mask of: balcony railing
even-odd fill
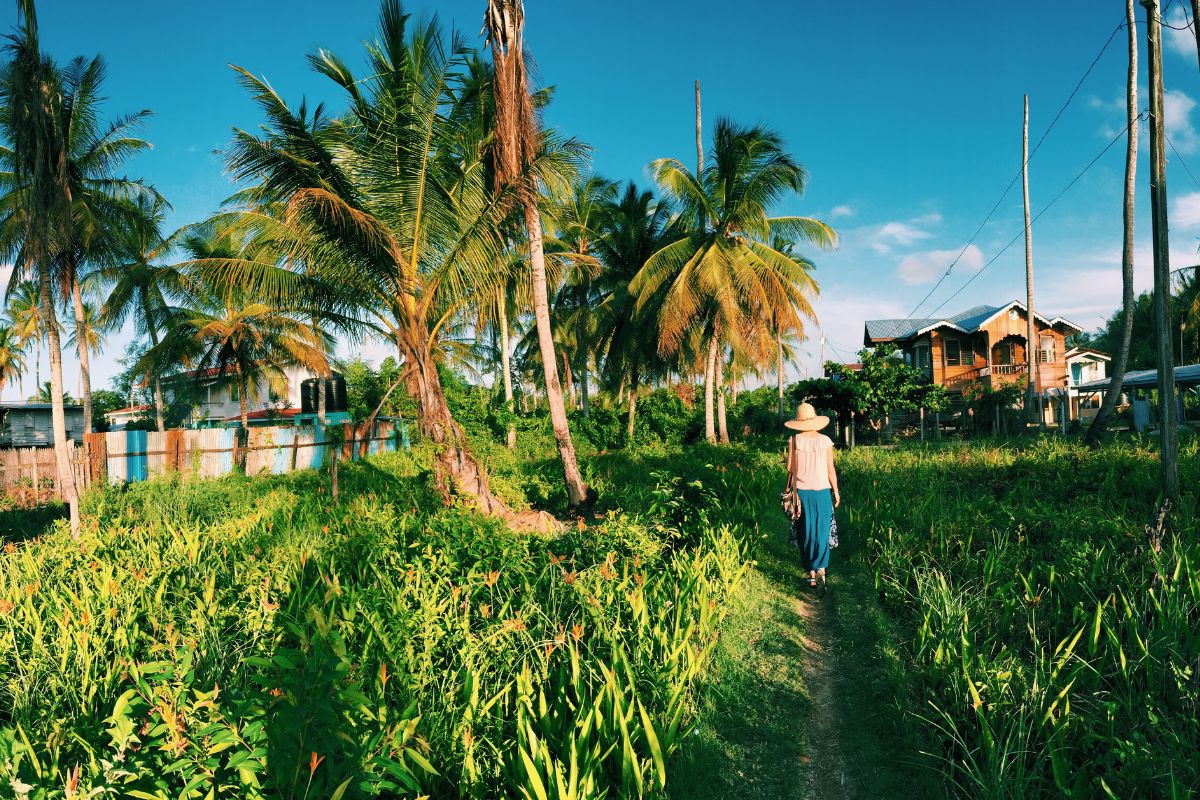
[[[1017,376],[1026,374],[1027,370],[1027,364],[996,365],[990,366],[990,374],[1005,376]]]

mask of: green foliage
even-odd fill
[[[696,440],[703,427],[702,412],[690,411],[676,393],[666,388],[660,388],[639,397],[635,419],[635,442],[642,444],[651,442],[676,445]]]
[[[403,386],[395,388],[384,402],[384,396],[400,377],[400,371],[395,359],[389,355],[381,363],[378,369],[362,359],[356,359],[339,365],[339,370],[346,382],[347,410],[353,420],[357,422],[363,421],[379,407],[381,416],[415,417],[416,404],[408,395]]]
[[[105,414],[114,410],[128,406],[128,398],[118,392],[110,390],[97,390],[92,393],[92,401],[95,430],[102,431],[107,431],[109,426]]]
[[[1177,534],[1162,538],[1154,528],[1158,454],[1139,441],[1114,444],[1097,451],[1050,438],[1024,449],[958,446],[855,450],[840,458],[843,491],[848,527],[866,540],[880,597],[897,621],[904,660],[929,706],[908,709],[923,720],[927,736],[924,748],[944,768],[949,794],[958,797],[1181,797],[1200,783],[1195,744],[1200,738],[1200,685],[1195,678],[1200,649],[1195,613],[1200,601],[1198,528],[1200,457],[1193,441],[1181,455],[1183,497],[1172,522]]]
[[[1016,430],[1020,419],[1019,405],[1023,400],[1027,383],[1026,378],[1020,380],[995,386],[983,381],[973,381],[962,388],[962,395],[968,409],[973,411],[972,419],[977,430],[993,430],[995,421],[999,420],[1001,430],[997,432]]]
[[[74,796],[199,797],[551,796],[574,797],[660,795],[668,780],[671,755],[689,729],[697,680],[705,671],[730,594],[746,569],[748,521],[766,489],[758,471],[726,469],[726,462],[751,456],[732,448],[720,454],[626,453],[587,464],[592,482],[606,490],[621,483],[626,507],[600,525],[551,537],[515,535],[494,520],[442,505],[433,489],[428,452],[384,454],[341,466],[341,503],[331,503],[324,474],[307,471],[274,478],[152,481],[89,495],[79,542],[64,527],[0,553],[0,784],[37,797],[58,797],[67,784]]]

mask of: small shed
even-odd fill
[[[0,404],[0,447],[5,448],[38,447],[52,447],[54,443],[52,421],[52,403],[25,402]],[[82,442],[84,436],[83,409],[81,405],[66,405],[64,408],[66,420],[66,439]]]

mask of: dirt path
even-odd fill
[[[875,602],[872,577],[850,545],[835,553],[829,592],[810,592],[796,550],[788,546],[782,524],[765,542],[722,634],[696,732],[680,753],[669,789],[672,798],[868,798],[933,796],[928,779],[900,726],[899,698],[905,691],[889,653],[889,624]]]

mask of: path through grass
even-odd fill
[[[672,798],[861,798],[934,796],[931,778],[906,742],[902,709],[912,702],[889,651],[888,623],[877,606],[869,570],[860,560],[852,531],[843,532],[844,545],[834,556],[830,592],[822,596],[808,592],[798,552],[787,545],[786,526],[767,509],[763,515],[773,523],[757,554],[758,565],[749,572],[721,636],[709,685],[705,688],[697,729],[679,754],[670,791]]]

